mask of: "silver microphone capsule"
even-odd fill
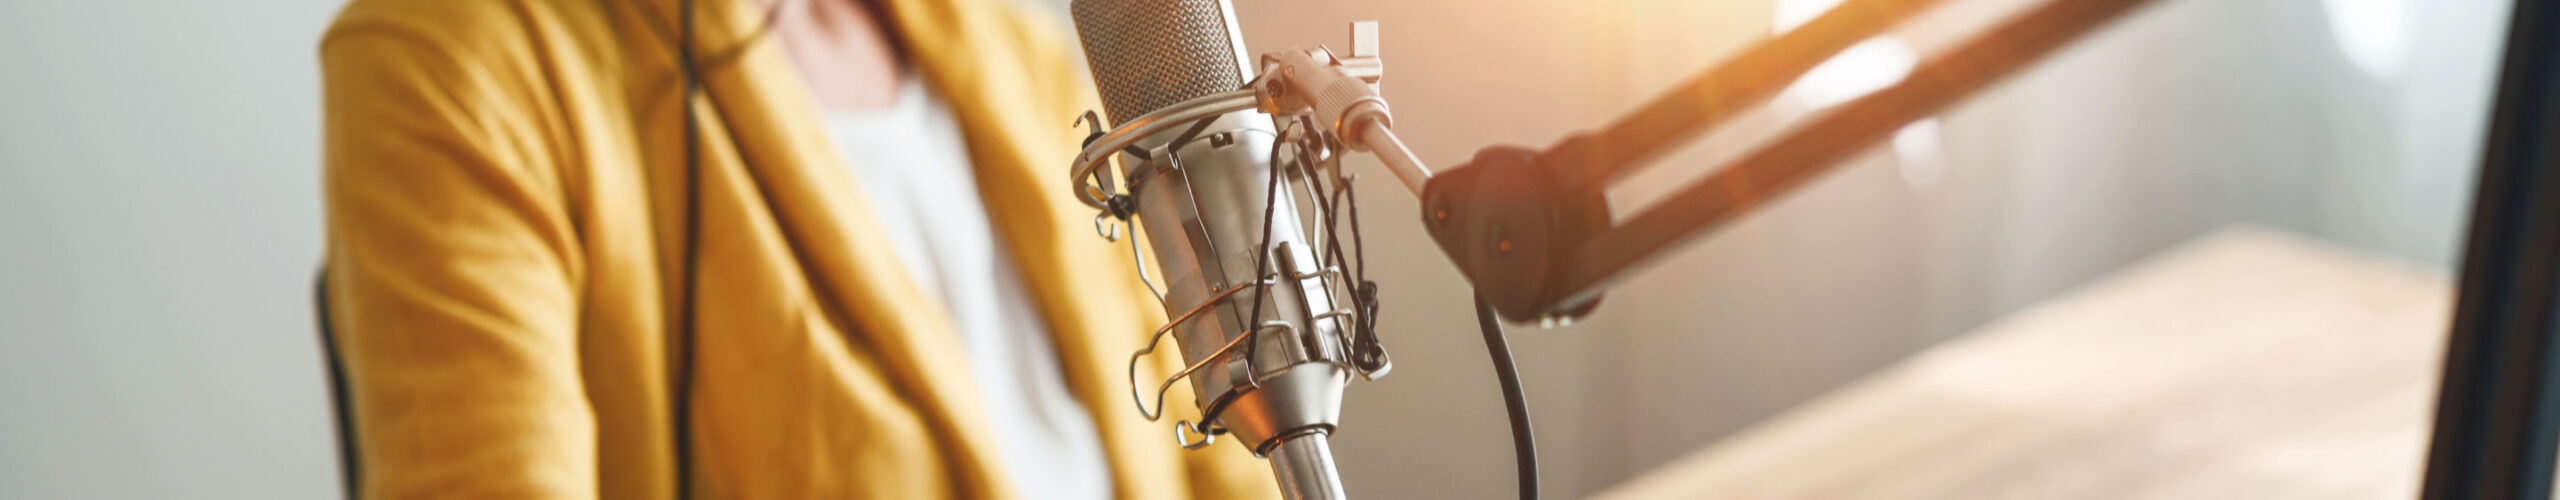
[[[1223,0],[1076,0],[1070,7],[1109,120],[1122,131],[1147,130],[1118,152],[1127,193],[1120,206],[1148,236],[1146,254],[1161,264],[1164,306],[1170,320],[1138,355],[1146,355],[1164,335],[1173,336],[1187,368],[1165,380],[1134,381],[1137,391],[1158,391],[1154,397],[1140,396],[1139,407],[1152,419],[1161,415],[1162,391],[1187,377],[1206,422],[1182,427],[1177,436],[1188,447],[1206,446],[1217,432],[1230,433],[1256,454],[1270,459],[1285,498],[1341,498],[1343,494],[1327,439],[1338,423],[1344,388],[1352,377],[1383,375],[1383,358],[1354,364],[1352,332],[1360,318],[1349,301],[1341,264],[1321,258],[1329,232],[1312,230],[1302,221],[1299,195],[1324,200],[1310,185],[1333,157],[1317,126],[1276,127],[1273,118],[1249,108],[1200,112],[1245,88],[1254,75],[1229,3]],[[1107,191],[1114,180],[1097,180]]]

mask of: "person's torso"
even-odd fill
[[[561,189],[559,212],[580,247],[565,268],[577,294],[576,389],[593,417],[599,490],[607,498],[666,498],[674,462],[672,411],[689,414],[692,471],[699,498],[972,498],[1046,495],[1007,487],[1008,465],[995,448],[1008,445],[981,394],[959,312],[924,314],[942,303],[909,279],[886,223],[834,152],[819,109],[793,77],[780,46],[756,40],[760,3],[704,1],[696,46],[704,92],[690,104],[699,115],[698,172],[688,172],[674,0],[606,2],[445,3],[357,0],[332,30],[398,29],[455,52],[454,84],[503,95],[539,129],[491,131],[511,142],[479,146],[539,152],[525,172]],[[1093,211],[1072,200],[1056,171],[1079,139],[1067,121],[1089,105],[1063,49],[1051,55],[1041,44],[1072,44],[1070,39],[993,1],[890,0],[890,9],[926,85],[948,102],[995,245],[974,260],[1011,265],[1025,292],[1008,308],[1034,311],[1025,321],[1045,328],[1067,389],[1081,402],[1120,498],[1168,498],[1196,494],[1268,496],[1269,471],[1233,446],[1188,454],[1171,444],[1164,425],[1145,421],[1127,403],[1127,354],[1162,317],[1119,248],[1072,228],[1089,227]],[[691,408],[674,409],[669,392],[679,358],[692,360]],[[687,321],[697,334],[695,350],[681,357],[670,334]],[[1179,359],[1142,364],[1139,377],[1163,377]],[[1191,406],[1188,392],[1179,391],[1166,405]],[[690,312],[678,306],[688,291],[696,297]]]
[[[898,79],[893,104],[878,110],[826,110],[826,125],[836,147],[858,179],[873,214],[917,288],[937,300],[937,307],[907,313],[944,315],[956,329],[990,420],[989,431],[1000,443],[996,451],[1015,490],[1057,500],[1098,500],[1111,496],[1110,476],[1090,417],[1068,389],[1049,334],[989,221],[979,195],[961,132],[945,103],[910,70]]]

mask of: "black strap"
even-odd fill
[[[359,452],[355,424],[350,405],[350,388],[339,351],[336,344],[327,283],[327,273],[325,265],[314,281],[313,294],[320,344],[328,375],[339,455],[339,462],[346,498],[357,498],[361,489],[361,456]]]

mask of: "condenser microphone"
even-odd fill
[[[1170,323],[1158,334],[1173,336],[1187,369],[1166,379],[1137,381],[1140,391],[1159,391],[1187,377],[1203,422],[1182,426],[1177,438],[1186,448],[1205,445],[1220,432],[1271,462],[1284,498],[1342,498],[1329,441],[1338,423],[1343,392],[1351,377],[1383,374],[1377,363],[1353,363],[1348,292],[1341,289],[1340,268],[1319,260],[1293,195],[1312,179],[1274,166],[1276,148],[1285,146],[1272,117],[1249,109],[1200,113],[1204,99],[1235,97],[1256,76],[1228,0],[1074,0],[1071,13],[1111,126],[1130,131],[1151,120],[1177,121],[1135,138],[1117,153],[1128,194],[1116,210],[1146,232],[1150,254],[1163,270],[1163,301]],[[1141,395],[1140,410],[1154,419],[1163,408],[1148,410]]]

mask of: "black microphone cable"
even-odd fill
[[[696,313],[701,237],[701,136],[700,117],[693,104],[701,99],[708,84],[702,78],[697,54],[696,1],[680,0],[676,49],[681,76],[684,179],[684,226],[679,315],[675,322],[677,350],[672,361],[676,371],[670,395],[676,498],[691,498],[692,489],[691,404],[695,374],[697,335]],[[783,2],[777,1],[767,7],[760,24],[746,36],[746,40],[761,40],[776,24]],[[714,62],[728,60],[749,46],[743,43],[714,57]],[[716,99],[703,102],[716,108]]]
[[[1475,301],[1476,316],[1502,389],[1511,430],[1521,499],[1532,500],[1538,498],[1538,468],[1531,420],[1518,372],[1498,318],[1489,303],[1480,294]]]
[[[682,279],[684,283],[679,302],[677,370],[670,397],[674,455],[675,496],[680,499],[690,498],[692,487],[690,430],[691,396],[695,373],[697,280],[699,266],[701,189],[699,185],[701,170],[698,142],[700,129],[694,103],[701,93],[701,81],[694,52],[696,28],[695,0],[681,0],[679,7],[678,55],[682,82],[681,106],[684,150],[684,219]]]

